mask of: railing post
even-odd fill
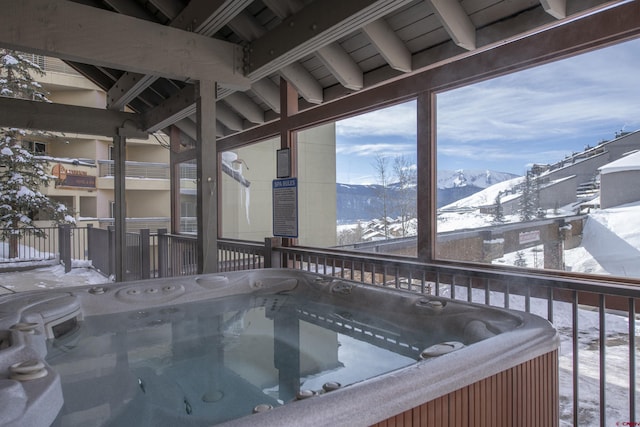
[[[141,258],[140,273],[142,279],[149,279],[150,277],[151,264],[150,261],[150,229],[140,229],[140,244]]]
[[[157,234],[158,270],[158,277],[168,277],[168,269],[169,253],[168,242],[167,229],[158,229]]]
[[[115,250],[115,226],[107,226],[108,236],[108,276],[115,274],[115,259],[116,255]]]
[[[264,268],[282,268],[282,254],[278,251],[274,251],[275,248],[280,247],[282,243],[282,239],[274,237],[270,238],[265,238],[264,264]]]
[[[87,224],[86,227],[86,236],[85,249],[86,247],[85,254],[85,259],[90,260],[92,260],[92,253],[93,247],[92,249],[93,228],[93,224]]]
[[[65,274],[71,271],[71,229],[69,224],[61,224],[58,228],[58,234],[59,256],[60,261],[65,267]]]

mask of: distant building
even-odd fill
[[[600,208],[607,208],[633,202],[640,201],[640,186],[636,184],[640,181],[640,151],[636,151],[617,160],[607,164],[599,168],[600,174]]]

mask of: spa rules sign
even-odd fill
[[[298,210],[297,187],[297,178],[273,179],[272,193],[273,197],[273,235],[276,237],[281,237],[298,238]]]

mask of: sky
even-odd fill
[[[637,77],[640,69],[640,40],[634,40],[570,58],[439,94],[437,98],[437,125],[438,169],[456,170],[463,169],[486,169],[523,175],[533,163],[553,163],[572,153],[614,138],[617,132],[640,130],[640,82]],[[415,100],[393,107],[336,122],[337,182],[351,184],[370,184],[379,182],[373,167],[376,155],[391,158],[401,154],[415,163],[416,147],[416,123]]]

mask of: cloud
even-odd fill
[[[394,157],[405,154],[414,157],[416,150],[416,144],[415,143],[384,143],[364,144],[352,143],[347,145],[345,144],[339,144],[336,148],[336,153],[340,155],[370,156],[372,157],[377,155]]]
[[[390,136],[411,137],[415,139],[417,123],[416,110],[416,105],[415,101],[411,101],[405,103],[342,120],[336,123],[336,132],[338,137],[343,136],[347,137],[360,135],[383,136]]]
[[[598,127],[623,125],[640,126],[640,88],[637,82],[637,71],[640,67],[640,40],[589,53],[439,94],[437,98],[438,112],[437,130],[439,139],[464,142],[487,141],[539,140],[545,138],[562,138],[570,135],[585,134]],[[618,129],[610,128],[611,136]]]
[[[518,143],[507,146],[503,145],[475,144],[452,144],[439,146],[438,151],[438,156],[447,156],[475,160],[487,160],[503,162],[506,161],[515,161],[546,162],[546,159],[555,159],[559,160],[563,158],[568,154],[566,149],[562,150],[548,150],[542,151],[534,149],[533,150]]]

